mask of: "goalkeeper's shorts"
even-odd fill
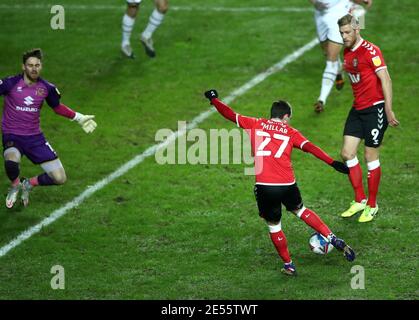
[[[21,154],[26,156],[31,162],[35,164],[39,164],[57,159],[58,157],[56,153],[46,139],[42,133],[34,135],[24,136],[4,133],[2,138],[3,146],[4,151],[9,148],[15,147]]]

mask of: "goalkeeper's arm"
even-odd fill
[[[97,126],[96,122],[93,120],[94,116],[95,115],[84,115],[80,113],[74,111],[68,107],[63,104],[59,104],[58,106],[53,109],[55,113],[70,119],[79,123],[84,131],[87,133],[93,132]]]

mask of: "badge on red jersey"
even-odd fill
[[[374,66],[378,67],[379,66],[383,63],[382,62],[379,56],[376,56],[372,58],[372,59]]]

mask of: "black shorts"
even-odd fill
[[[357,137],[365,140],[365,146],[376,148],[381,145],[385,132],[388,126],[388,123],[383,102],[379,104],[359,111],[353,108],[351,108],[346,121],[343,134],[345,135]]]
[[[302,208],[303,204],[300,192],[297,184],[286,186],[280,186],[260,185],[256,184],[254,188],[254,192],[256,199],[259,211],[259,215],[266,220],[270,222],[278,222],[281,220],[282,212],[281,207],[283,203],[288,211],[294,211]]]

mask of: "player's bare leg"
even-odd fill
[[[24,179],[22,182],[22,192],[21,199],[25,208],[29,203],[29,196],[34,187],[38,186],[61,185],[65,183],[67,179],[64,169],[59,159],[54,159],[56,160],[49,161],[42,164],[41,165],[45,172],[43,174],[33,177],[29,179]]]
[[[366,147],[365,148],[365,153],[364,153],[368,168],[368,199],[367,204],[363,212],[359,218],[358,222],[368,222],[372,221],[378,212],[378,206],[376,200],[380,181],[381,175],[381,169],[379,159],[379,148]]]
[[[7,175],[11,182],[11,185],[8,191],[6,198],[6,207],[10,209],[13,207],[17,200],[20,189],[20,180],[19,176],[20,172],[19,166],[21,158],[21,155],[17,148],[12,147],[5,150],[4,155],[4,161],[5,171]]]
[[[133,53],[133,51],[131,47],[130,40],[131,35],[135,22],[136,17],[138,12],[138,8],[139,4],[137,3],[128,3],[128,6],[126,12],[123,17],[122,24],[122,37],[121,50],[124,55],[129,58],[133,58],[135,57]]]
[[[361,139],[356,137],[344,135],[343,140],[343,147],[341,151],[341,155],[346,164],[349,168],[349,179],[354,191],[355,197],[354,201],[351,201],[350,208],[341,214],[341,216],[346,218],[351,217],[357,213],[364,210],[367,202],[364,189],[363,184],[362,170],[357,157],[357,152]]]
[[[353,261],[355,258],[355,253],[353,249],[346,244],[344,240],[336,237],[325,223],[321,219],[315,212],[303,206],[302,208],[298,209],[292,211],[296,216],[302,220],[309,226],[317,232],[323,235],[335,248],[344,253],[345,258],[349,261]]]
[[[317,101],[314,105],[314,111],[318,113],[324,111],[324,107],[327,99],[334,84],[338,73],[339,67],[339,63],[338,59],[339,55],[342,45],[331,41],[327,41],[321,44],[324,50],[326,55],[326,66],[323,73],[321,89],[319,97]]]
[[[152,36],[155,31],[160,25],[163,21],[166,13],[169,7],[168,0],[155,0],[155,8],[149,18],[148,24],[143,32],[142,32],[140,40],[144,48],[147,55],[152,58],[156,56]]]
[[[276,249],[278,254],[284,262],[284,266],[281,270],[281,272],[287,275],[292,276],[296,276],[297,274],[295,266],[291,260],[287,245],[287,241],[284,232],[282,231],[281,222],[277,222],[265,221],[267,222],[270,234],[270,237]]]

